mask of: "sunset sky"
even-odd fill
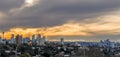
[[[120,41],[120,0],[0,0],[0,35],[2,38],[2,32],[5,32],[5,38],[10,38],[10,35],[13,34],[20,34],[26,37],[33,34],[41,34],[48,37],[49,40],[54,40],[63,37],[67,40],[82,40],[86,41],[110,39],[116,41]]]

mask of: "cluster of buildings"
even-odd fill
[[[30,37],[23,38],[21,34],[20,36],[19,34],[15,36],[13,33],[11,36],[11,39],[9,40],[5,40],[4,38],[0,37],[0,43],[7,44],[5,43],[14,44],[25,44],[23,43],[32,44],[30,43],[40,45],[44,45],[46,41],[46,37],[45,36],[41,36],[41,34],[34,35],[36,34],[32,35],[31,39]],[[115,48],[120,47],[120,43],[118,42],[112,42],[108,39],[106,40],[102,40],[98,42],[66,42],[65,43],[64,38],[61,38],[59,42],[58,43],[64,44],[69,43],[74,45],[83,46],[93,46],[104,47],[108,47]]]
[[[31,39],[30,37],[23,38],[21,34],[20,36],[19,34],[15,36],[16,35],[12,34],[10,39],[8,40],[3,39],[5,38],[0,37],[0,43],[5,44],[7,43],[12,44],[20,44],[29,43],[27,44],[31,43],[39,45],[43,45],[46,41],[46,37],[44,35],[43,38],[40,34],[34,35],[33,34]]]
[[[61,38],[60,41],[61,44],[68,44],[68,43],[79,46],[83,47],[84,45],[84,47],[87,46],[85,47],[90,46],[100,47],[111,48],[119,48],[120,46],[120,42],[113,42],[108,39],[99,41],[100,42],[87,42],[83,41],[71,42],[64,42],[64,38]]]
[[[112,48],[119,48],[120,46],[120,42],[112,42],[108,39],[106,40],[102,40],[98,42],[79,42],[73,43],[79,46],[95,46],[99,47]]]

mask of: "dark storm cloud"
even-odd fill
[[[0,0],[0,11],[1,11],[5,12],[10,10],[11,9],[21,6],[23,4],[24,0]]]
[[[114,11],[114,10],[119,8],[120,6],[120,0],[44,0],[39,2],[41,3],[31,6],[32,7],[27,7],[23,9],[18,12],[19,11],[12,13],[8,13],[5,12],[9,12],[12,9],[21,7],[24,3],[23,0],[0,0],[0,12],[1,12],[5,13],[6,13],[6,15],[6,17],[4,19],[4,23],[2,23],[2,26],[0,22],[0,29],[6,29],[16,27],[33,27],[50,26],[54,26],[58,25],[63,24],[68,21],[71,20],[77,21],[80,22],[85,19],[100,16],[98,15],[102,15],[110,11]],[[92,18],[91,21],[92,23]],[[19,14],[16,14],[17,13]],[[14,14],[16,15],[13,15]]]
[[[99,3],[100,2],[96,3],[87,3],[89,4],[80,2],[79,3],[73,4],[70,3],[58,5],[50,8],[50,9],[47,10],[50,12],[61,12],[71,14],[71,13],[74,14],[75,12],[75,14],[79,13],[77,14],[81,13],[85,14],[83,13],[90,13],[99,12],[103,10],[111,10],[112,8],[116,8],[120,7],[120,3],[119,5],[120,1],[110,1],[106,0],[104,3],[104,1]]]

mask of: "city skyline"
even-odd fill
[[[0,3],[0,36],[2,36],[2,32],[5,32],[5,38],[10,38],[10,35],[13,34],[21,34],[25,37],[30,35],[30,36],[34,34],[41,34],[48,37],[50,39],[60,38],[63,37],[69,40],[70,39],[75,39],[75,40],[79,39],[87,41],[90,40],[99,40],[103,39],[120,40],[120,1],[118,0],[18,0],[1,0]]]

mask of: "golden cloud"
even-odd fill
[[[20,34],[24,36],[25,37],[35,34],[41,34],[47,36],[76,36],[74,35],[79,36],[92,36],[102,34],[111,34],[113,35],[120,34],[120,15],[118,14],[113,14],[115,15],[110,15],[100,16],[96,18],[89,19],[88,18],[85,22],[87,21],[96,20],[98,21],[87,23],[82,22],[82,23],[74,21],[70,21],[65,24],[57,26],[49,27],[32,28],[12,28],[8,31],[5,32],[5,34],[6,38],[10,38],[11,33],[12,34],[16,34],[14,35],[19,34]],[[2,36],[2,33],[1,34]]]

